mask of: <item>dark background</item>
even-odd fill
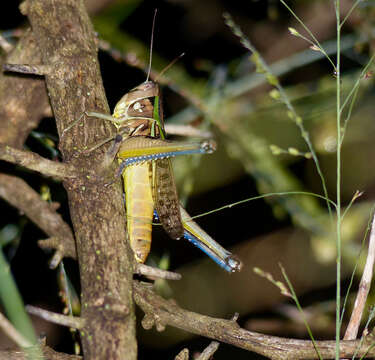
[[[153,52],[164,59],[168,63],[185,51],[185,56],[177,62],[189,76],[197,81],[207,81],[208,90],[216,80],[219,69],[224,72],[226,81],[237,78],[243,73],[255,71],[250,62],[244,70],[235,67],[249,55],[225,24],[222,17],[223,12],[229,12],[258,49],[270,63],[287,58],[297,50],[307,48],[306,44],[288,35],[287,28],[293,20],[291,15],[277,0],[263,1],[129,1],[117,2],[119,18],[119,29],[149,48],[154,9],[158,9],[154,34]],[[6,203],[0,201],[2,212],[0,228],[13,223],[20,233],[16,239],[4,249],[25,302],[56,311],[61,311],[62,305],[58,295],[57,271],[48,269],[48,261],[51,255],[38,248],[35,241],[47,237],[27,219]],[[289,215],[275,217],[275,208],[268,202],[259,200],[216,213],[198,220],[202,227],[219,242],[228,247],[292,225]],[[259,194],[255,180],[244,171],[241,163],[237,162],[232,177],[224,183],[219,183],[204,191],[196,190],[187,202],[187,209],[192,214],[197,214]],[[101,51],[99,55],[104,84],[111,109],[125,92],[145,80],[145,72],[114,60],[109,54]],[[188,244],[170,241],[158,228],[154,237],[151,260],[155,262],[162,256],[168,254],[170,258],[170,268],[174,269],[204,256]],[[0,171],[19,175],[38,192],[44,184],[50,188],[52,200],[61,203],[59,211],[70,224],[66,195],[62,185],[1,161]],[[329,66],[326,61],[322,60],[290,73],[281,80],[286,87],[307,82],[312,89],[317,86],[314,82],[330,73]],[[192,351],[200,351],[208,344],[208,340],[199,338],[187,343],[179,343],[166,349],[157,349],[139,344],[140,359],[152,357],[171,358],[185,345]],[[37,326],[48,332],[48,342],[57,350],[71,352],[73,347],[69,330],[59,328],[52,330],[39,322]],[[25,18],[19,13],[16,2],[10,2],[0,15],[2,31],[27,26]],[[307,190],[320,191],[314,188],[315,177],[311,175],[306,159],[293,159],[288,168],[305,186]],[[188,102],[169,88],[165,86],[164,95],[166,117],[172,116],[187,106]],[[318,10],[308,20],[323,41],[335,37],[334,21],[325,23]],[[319,300],[331,299],[334,295],[333,286],[315,291],[307,292],[301,300],[303,304],[307,305]],[[249,359],[249,353],[226,345],[221,345],[214,359],[225,359],[229,356],[237,359]],[[288,1],[289,5],[298,12],[301,17],[310,15],[314,3],[324,9],[321,1]],[[343,69],[348,72],[360,68],[359,53],[353,50],[343,57]],[[35,136],[31,136],[26,144],[31,150],[49,158],[59,158],[38,141]],[[69,276],[79,294],[78,267],[74,261],[67,259],[64,263]],[[46,134],[52,138],[56,137],[56,130],[52,118],[45,118],[36,131]],[[344,33],[362,32],[364,21],[360,14],[344,28]],[[265,309],[251,315],[241,314],[240,323],[244,325],[248,318],[272,318],[276,316]],[[260,88],[257,93],[243,94],[252,100],[265,95],[268,90]],[[100,22],[100,16],[111,14],[111,8],[105,8],[95,15]],[[327,6],[326,10],[334,17],[333,6]],[[371,180],[366,187],[371,198]],[[222,166],[222,171],[226,172],[227,157]],[[360,55],[366,57],[365,49]]]

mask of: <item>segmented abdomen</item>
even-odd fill
[[[152,222],[153,218],[154,204],[152,194],[150,174],[150,162],[138,165],[130,166],[126,167],[123,173],[126,201],[127,223],[127,228],[130,244],[134,252],[136,260],[141,263],[145,261],[150,251],[151,243]]]

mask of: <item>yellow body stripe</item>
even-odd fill
[[[126,167],[123,173],[127,213],[127,229],[128,231],[130,244],[134,252],[137,261],[143,263],[146,259],[150,251],[153,214],[154,210],[154,200],[153,202],[150,174],[151,169],[149,163]]]

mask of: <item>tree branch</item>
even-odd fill
[[[2,160],[25,167],[25,168],[36,171],[46,176],[54,177],[60,179],[72,178],[77,176],[77,171],[73,166],[46,159],[32,152],[28,151],[19,150],[10,146],[0,143],[0,160]]]
[[[151,279],[158,279],[156,278],[171,280],[179,280],[181,279],[181,275],[177,273],[169,271],[164,270],[157,268],[145,265],[146,264],[136,263],[135,266],[134,273],[138,274],[143,275]]]
[[[199,356],[197,359],[198,360],[207,360],[211,359],[214,354],[217,350],[220,344],[218,343],[220,342],[212,341],[204,350]]]
[[[24,214],[48,235],[57,239],[58,246],[55,248],[60,252],[61,252],[66,256],[75,257],[76,252],[74,239],[71,229],[63,220],[60,215],[56,212],[54,207],[46,201],[42,200],[39,194],[22,180],[18,177],[0,174],[0,197],[1,197]],[[42,243],[42,247],[46,247],[43,242]]]
[[[155,294],[152,290],[148,289],[137,282],[134,282],[134,297],[137,304],[145,313],[145,317],[142,322],[143,328],[150,329],[154,325],[160,330],[164,329],[166,325],[170,325],[197,335],[203,336],[230,344],[246,350],[252,351],[272,359],[286,359],[291,360],[296,359],[311,359],[318,358],[311,341],[303,340],[290,339],[266,335],[250,331],[240,328],[238,324],[232,320],[219,319],[191,312],[180,308],[173,302],[166,300]],[[360,340],[352,341],[344,341],[340,342],[341,351],[339,356],[351,358],[354,353],[359,357],[365,355],[370,357],[375,355],[375,348],[371,342],[370,336],[361,343]],[[323,358],[335,358],[335,341],[315,341]]]
[[[86,156],[76,150],[85,148],[103,138],[111,135],[113,127],[99,119],[91,119],[80,126],[72,127],[60,141],[59,147],[65,162],[80,170],[82,175],[64,181],[64,185],[68,194],[71,217],[75,231],[78,259],[80,268],[82,299],[82,317],[86,324],[81,333],[83,351],[86,359],[137,359],[137,347],[135,335],[135,317],[132,297],[133,253],[126,242],[124,209],[120,181],[111,186],[104,186],[104,181],[98,181],[87,174],[99,172],[101,155],[107,146],[101,147]],[[68,125],[77,119],[86,111],[109,113],[101,80],[97,57],[94,32],[82,1],[72,0],[29,0],[23,4],[22,9],[29,19],[42,56],[42,64],[47,65],[52,69],[46,77],[46,82],[53,112],[56,118],[57,128],[60,136]],[[113,167],[107,171],[115,171]]]
[[[74,355],[70,355],[62,353],[56,352],[50,348],[46,346],[43,346],[42,349],[44,357],[45,360],[82,360],[81,356]],[[0,351],[0,359],[5,360],[27,360],[30,358],[22,351],[15,351],[9,350],[11,351]]]
[[[34,315],[39,317],[47,321],[63,326],[65,326],[76,329],[82,329],[84,326],[84,319],[78,317],[68,316],[56,313],[36,307],[31,305],[27,305],[26,308],[27,312]]]

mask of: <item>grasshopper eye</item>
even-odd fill
[[[136,102],[135,104],[134,102],[133,108],[134,110],[139,112],[143,112],[142,108],[145,106],[140,103],[141,102]]]

